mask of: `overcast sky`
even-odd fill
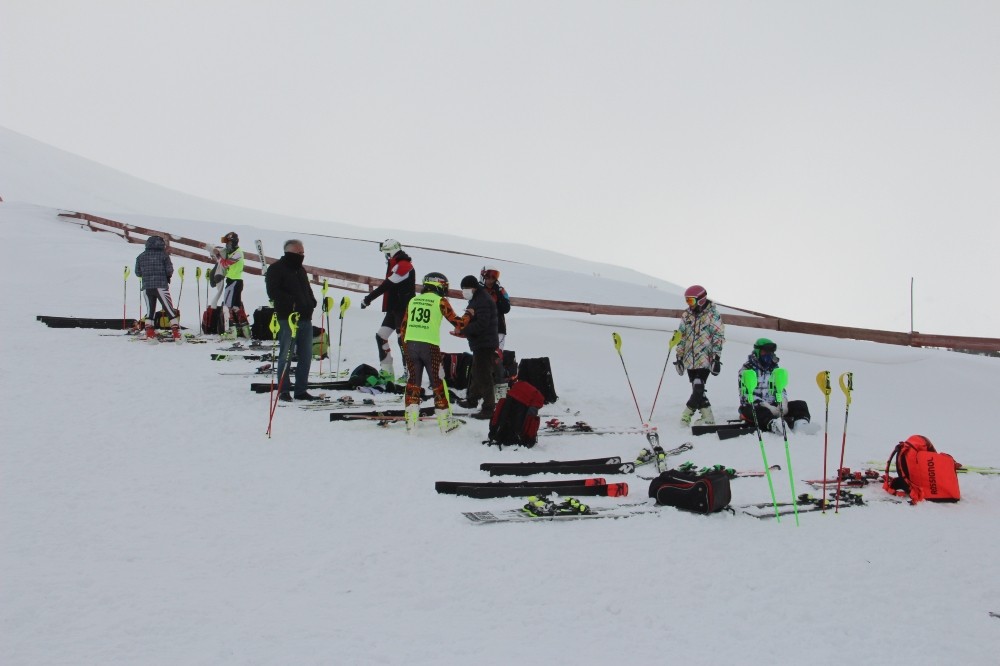
[[[1000,1],[687,2],[287,1],[0,0],[0,125],[160,185],[239,206],[368,226],[417,229],[517,241],[633,268],[681,285],[701,282],[721,302],[806,321],[900,330],[910,328],[910,279],[916,283],[915,329],[925,332],[1000,337],[997,302],[1000,192]],[[530,296],[530,285],[509,285],[515,295]]]

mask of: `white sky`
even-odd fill
[[[0,7],[0,125],[161,185],[222,202],[316,219],[517,241],[637,269],[681,285],[698,282],[722,302],[807,321],[908,330],[910,278],[916,280],[916,330],[1000,337],[1000,314],[996,307],[1000,143],[1000,2],[898,0],[878,2],[286,2],[222,1],[174,2],[4,0]]]

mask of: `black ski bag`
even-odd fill
[[[655,498],[657,505],[672,506],[682,510],[703,514],[708,514],[720,511],[730,504],[731,498],[730,478],[723,472],[710,472],[703,474],[688,473],[677,470],[666,470],[650,483],[649,496]]]

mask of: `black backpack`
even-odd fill
[[[361,364],[353,370],[348,380],[351,386],[355,387],[370,386],[369,378],[378,378],[379,374],[378,370],[371,366],[366,364]]]
[[[549,357],[540,357],[542,358],[522,359],[518,365],[517,379],[529,383],[540,391],[546,404],[556,402],[558,397],[555,391]]]
[[[466,352],[461,353],[441,353],[441,367],[444,374],[444,379],[450,389],[467,389],[469,385],[473,354]]]
[[[222,307],[213,307],[209,306],[204,312],[202,318],[201,329],[203,334],[221,334],[225,332],[225,319]]]
[[[505,397],[500,399],[496,404],[490,423],[488,444],[497,444],[501,449],[503,445],[519,445],[531,448],[537,441],[537,433],[540,423],[538,411],[544,404],[544,397],[535,387],[525,381],[517,381],[510,388]]]
[[[268,306],[261,306],[256,309],[253,314],[253,321],[251,325],[251,338],[258,340],[270,340],[274,339],[270,328],[270,324],[274,309]]]
[[[673,469],[665,471],[652,481],[649,488],[649,497],[655,498],[657,505],[673,506],[680,509],[697,513],[707,514],[720,511],[730,504],[731,498],[730,477],[723,471],[712,471],[702,474]]]

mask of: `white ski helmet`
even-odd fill
[[[401,244],[395,239],[390,238],[383,241],[379,246],[380,252],[384,253],[387,259],[391,258],[393,255],[401,250]]]

